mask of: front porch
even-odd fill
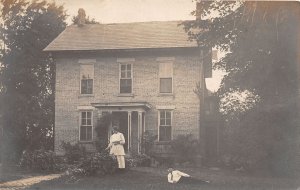
[[[111,103],[92,103],[91,105],[97,109],[98,115],[97,117],[100,118],[106,113],[110,113],[112,116],[112,121],[109,128],[107,136],[109,140],[111,133],[111,125],[118,125],[125,138],[126,144],[125,142],[124,148],[127,153],[135,153],[139,154],[143,152],[142,142],[143,136],[146,130],[146,112],[151,109],[151,105],[146,102],[113,102]]]

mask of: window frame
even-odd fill
[[[173,110],[169,109],[161,109],[159,110],[158,111],[158,142],[169,142],[173,140]],[[161,118],[161,112],[170,112],[171,119],[170,123],[171,121],[170,125],[162,125],[165,126],[170,126],[171,129],[170,134],[171,132],[170,136],[170,140],[161,140],[160,137],[160,132],[161,122],[160,124]]]
[[[161,60],[163,61],[159,61],[159,69],[158,76],[159,74],[158,78],[159,78],[158,84],[158,88],[159,94],[166,95],[172,95],[174,92],[174,61],[172,60]],[[171,64],[172,68],[170,75],[170,77],[162,76],[161,77],[160,69],[161,71],[161,66],[162,64],[166,64],[167,63]],[[161,79],[171,79],[171,92],[161,92]]]
[[[95,80],[95,64],[92,62],[83,62],[85,63],[80,63],[80,76],[79,81],[80,85],[80,89],[79,89],[81,97],[82,96],[93,96],[94,94],[95,89],[94,88],[95,84],[94,86]],[[84,65],[92,65],[93,67],[93,73],[92,84],[93,82],[92,87],[92,92],[91,94],[83,93],[82,92],[82,73],[81,66]]]
[[[119,94],[123,95],[126,94],[124,95],[129,94],[133,94],[133,64],[130,62],[119,62]],[[126,80],[130,79],[131,81],[131,92],[127,93],[129,92],[123,93],[121,91],[121,80],[123,80],[121,79]],[[122,65],[125,65],[126,67],[126,71],[125,69],[126,77],[128,78],[122,78],[122,75],[121,77],[122,71]],[[127,77],[127,73],[129,70],[127,70],[127,65],[130,65],[130,74],[130,78]]]
[[[93,135],[94,131],[93,133],[94,130],[94,122],[93,124],[94,120],[93,117],[94,115],[93,110],[80,110],[79,113],[79,142],[93,142],[94,136],[93,138],[94,134]],[[84,127],[88,127],[90,126],[91,128],[91,139],[83,140],[81,138],[81,128],[82,126]],[[83,112],[86,112],[86,116],[89,111],[91,114],[91,125],[87,125],[86,123],[86,125],[82,125],[82,115]],[[87,117],[86,119],[88,119]],[[87,138],[87,135],[86,136]]]

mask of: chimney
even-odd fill
[[[81,7],[78,11],[78,17],[77,15],[78,19],[78,23],[77,23],[79,27],[85,26],[84,25],[86,21],[86,17],[85,10],[82,8]]]

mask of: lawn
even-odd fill
[[[104,176],[102,177],[84,177],[72,180],[62,177],[54,180],[42,182],[28,187],[25,189],[39,189],[43,190],[66,189],[75,190],[80,189],[95,189],[124,190],[153,189],[161,189],[166,190],[170,189],[205,190],[215,189],[222,190],[266,190],[268,189],[273,190],[296,190],[300,185],[300,181],[296,179],[282,178],[275,178],[259,176],[251,176],[240,172],[221,170],[217,171],[201,168],[181,168],[180,170],[190,174],[200,179],[203,179],[211,181],[211,183],[198,186],[181,184],[168,184],[166,176],[166,168],[134,168],[124,173]]]

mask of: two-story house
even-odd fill
[[[94,130],[98,120],[105,111],[113,114],[115,122],[118,123],[126,139],[125,151],[140,153],[142,149],[141,138],[146,131],[158,136],[156,144],[156,152],[164,153],[164,146],[178,135],[192,133],[196,139],[201,140],[201,124],[203,119],[201,113],[203,98],[196,95],[194,91],[198,82],[203,92],[206,90],[205,77],[211,77],[211,51],[197,46],[197,42],[191,42],[179,21],[163,21],[159,22],[124,23],[116,24],[85,24],[81,26],[73,25],[69,26],[43,50],[51,53],[56,63],[55,120],[55,153],[64,154],[60,146],[62,141],[74,143],[78,142],[83,144],[90,150],[94,149],[93,141],[96,137]]]

